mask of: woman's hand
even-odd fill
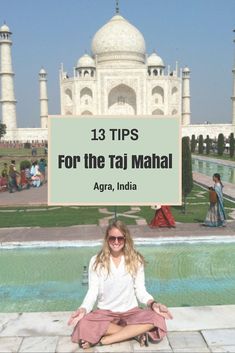
[[[71,325],[76,326],[79,321],[84,317],[86,313],[86,309],[84,308],[80,308],[74,312],[71,316],[68,321],[68,325]]]
[[[152,305],[152,309],[157,313],[166,319],[173,319],[173,316],[172,315],[166,306],[160,303],[155,303]]]

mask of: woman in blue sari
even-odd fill
[[[216,194],[216,199],[213,203],[211,199],[209,208],[204,224],[206,226],[212,227],[216,227],[225,226],[225,222],[226,218],[223,203],[223,192],[222,194],[223,185],[221,181],[220,174],[216,173],[213,175],[214,187],[215,188],[208,188],[214,190]]]

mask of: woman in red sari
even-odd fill
[[[154,217],[150,223],[150,227],[175,227],[175,221],[173,216],[170,210],[170,208],[169,206],[165,206],[157,205],[156,208],[155,216]]]

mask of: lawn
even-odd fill
[[[3,147],[5,148],[0,148],[0,157],[13,157],[11,158],[20,157],[32,157],[31,150],[32,149],[20,148],[9,148]],[[38,148],[37,149],[37,156],[44,156],[44,148],[40,147]]]
[[[37,226],[44,227],[63,227],[75,225],[80,224],[97,224],[100,217],[97,207],[82,207],[78,208],[68,207],[48,207],[34,208],[36,207],[28,208],[0,208],[0,227],[33,227]],[[2,212],[4,210],[7,212]]]
[[[23,148],[19,149],[9,148],[0,148],[0,174],[3,168],[5,162],[6,163],[7,163],[9,167],[11,160],[15,160],[16,164],[16,168],[19,172],[20,168],[20,162],[23,160],[30,160],[28,161],[38,160],[41,158],[47,158],[44,154],[44,149],[42,148],[37,148],[37,156],[32,156],[31,151],[31,149],[27,149]]]
[[[39,207],[5,208],[0,208],[0,227],[32,227],[36,226],[45,227],[63,227],[75,225],[94,224],[98,224],[101,218],[109,216],[113,216],[114,220],[115,208],[119,220],[120,219],[129,225],[136,224],[136,219],[123,216],[122,214],[131,209],[129,206],[115,206],[101,207],[92,206],[76,207]],[[181,206],[175,206],[171,207],[172,212],[177,222],[190,223],[199,223],[203,222],[207,212],[208,206],[208,194],[206,190],[194,184],[194,187],[187,199],[186,211],[185,215]],[[148,224],[153,217],[155,212],[149,205],[144,207],[140,207],[140,210],[133,214],[139,218],[145,218]],[[235,209],[235,203],[225,200],[225,206],[227,214]],[[106,209],[111,213],[100,213],[98,208]]]

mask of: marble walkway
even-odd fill
[[[150,344],[149,347],[143,348],[134,340],[127,341],[123,343],[106,346],[97,346],[85,351],[88,352],[118,352],[122,353],[131,352],[139,353],[176,352],[200,353],[207,352],[235,352],[235,305],[230,305],[226,306],[189,307],[185,308],[170,308],[174,316],[174,320],[168,322],[168,335],[163,341],[157,344]],[[42,313],[0,313],[0,352],[39,353],[43,352],[54,353],[59,353],[82,352],[77,345],[70,342],[71,327],[67,326],[67,322],[70,312],[44,312]]]

